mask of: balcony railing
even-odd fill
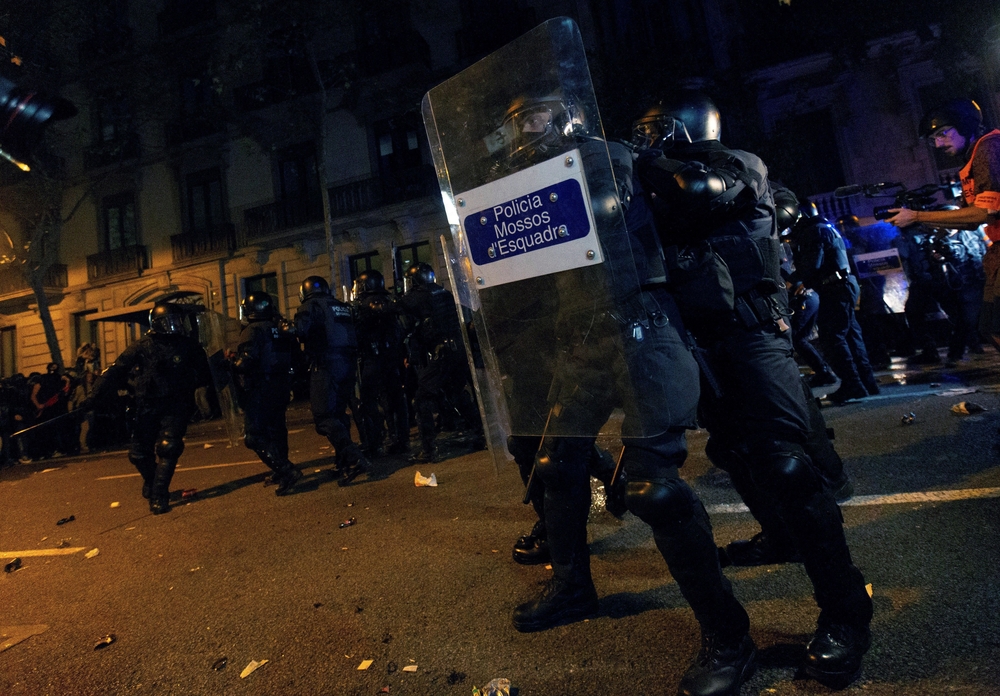
[[[30,286],[21,266],[0,266],[0,295],[12,294],[30,290]],[[54,264],[46,271],[42,284],[44,288],[64,288],[68,286],[68,273],[66,264]]]
[[[331,215],[335,218],[375,209],[382,206],[435,194],[439,190],[433,167],[419,167],[391,174],[385,174],[329,188]]]
[[[205,256],[228,255],[235,249],[235,227],[231,224],[223,224],[204,230],[193,231],[171,236],[171,243],[174,263]]]
[[[322,202],[318,194],[281,199],[272,203],[246,210],[244,214],[247,239],[255,239],[268,236],[277,232],[324,220]]]
[[[88,280],[93,281],[121,275],[139,276],[143,270],[149,268],[146,247],[142,245],[132,245],[87,256]]]
[[[89,170],[140,157],[140,141],[138,135],[134,133],[115,141],[101,144],[85,150],[83,155],[84,169]]]

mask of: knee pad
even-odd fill
[[[754,482],[762,489],[769,492],[779,500],[808,498],[822,487],[821,480],[806,453],[792,451],[775,453],[760,459],[752,470]]]
[[[160,439],[156,443],[155,451],[158,457],[165,459],[178,459],[183,451],[184,447],[183,439],[177,436],[175,431],[171,428],[167,428],[162,431]]]
[[[136,468],[141,469],[144,467],[150,466],[151,464],[155,466],[155,461],[153,457],[143,454],[129,452],[128,456],[129,460]]]
[[[593,445],[593,440],[586,438],[547,438],[535,457],[535,474],[543,481],[547,488],[554,491],[571,489],[580,485],[589,486],[589,476],[587,468]]]
[[[629,481],[626,493],[626,505],[631,512],[652,527],[679,526],[690,520],[694,515],[698,501],[690,487],[682,479],[669,479],[665,481]]]

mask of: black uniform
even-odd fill
[[[409,452],[409,418],[405,388],[405,357],[404,334],[401,311],[392,294],[384,290],[363,293],[356,300],[354,310],[360,361],[360,406],[363,431],[362,438],[370,456],[378,452],[387,430],[391,439],[389,453],[400,454]]]
[[[157,514],[169,511],[169,485],[178,460],[184,448],[183,438],[190,418],[195,409],[194,392],[197,387],[208,385],[211,379],[206,354],[196,340],[183,334],[163,334],[150,332],[128,347],[104,373],[89,402],[100,401],[127,385],[131,376],[135,395],[135,420],[128,457],[144,479],[143,496],[150,499],[150,509]]]
[[[850,264],[843,238],[830,222],[820,217],[801,219],[793,229],[792,240],[795,256],[795,271],[791,279],[793,286],[801,285],[816,291],[820,298],[818,317],[819,336],[824,348],[826,358],[841,381],[841,387],[829,396],[835,402],[842,402],[850,398],[860,398],[879,393],[879,388],[869,361],[861,330],[854,311],[860,292],[856,277],[850,271]]]
[[[728,149],[715,139],[691,143],[677,142],[662,157],[652,150],[640,157],[638,169],[644,185],[656,196],[651,199],[668,264],[668,271],[688,328],[695,333],[709,369],[704,372],[701,420],[711,434],[705,451],[715,464],[729,473],[737,490],[759,521],[775,515],[789,534],[811,580],[821,612],[818,632],[807,650],[806,665],[820,679],[829,668],[838,679],[853,679],[867,645],[872,606],[862,575],[852,563],[837,504],[805,448],[810,435],[810,413],[784,320],[786,311],[772,198],[763,161],[750,153]]]
[[[445,408],[455,408],[475,434],[474,449],[481,449],[485,444],[482,422],[477,405],[467,387],[471,387],[471,376],[463,343],[454,297],[447,289],[433,282],[417,284],[402,296],[400,303],[409,325],[408,347],[409,361],[417,372],[417,388],[413,397],[417,416],[421,447],[419,458],[430,460],[436,455],[434,414]]]
[[[336,451],[336,465],[343,485],[363,471],[366,462],[357,444],[352,441],[350,431],[351,422],[346,410],[355,388],[357,361],[357,338],[350,306],[331,295],[315,293],[304,298],[294,318],[296,335],[302,342],[310,360],[310,403],[316,431],[327,438]]]
[[[245,446],[254,451],[275,474],[273,478],[282,494],[300,476],[288,458],[288,437],[285,414],[290,398],[292,356],[299,349],[296,339],[282,329],[280,322],[275,319],[264,319],[250,322],[241,333],[233,365],[237,378],[240,405],[244,411]]]

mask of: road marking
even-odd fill
[[[1000,488],[980,488],[976,489],[966,489],[901,493],[895,494],[855,496],[839,504],[844,507],[853,506],[870,506],[900,504],[950,502],[973,499],[1000,498]],[[743,503],[713,505],[706,508],[710,514],[731,514],[748,512],[747,508]]]
[[[84,550],[87,547],[70,547],[66,548],[38,549],[34,550],[12,551],[0,551],[0,558],[33,557],[70,555]]]
[[[188,471],[193,471],[210,469],[223,468],[252,464],[261,464],[260,460],[249,460],[240,462],[190,467],[177,468],[175,472]],[[141,475],[137,472],[135,473],[109,476],[99,477],[95,480],[108,480],[139,477]]]

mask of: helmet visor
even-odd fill
[[[632,144],[639,151],[645,150],[651,147],[669,147],[676,141],[691,143],[691,138],[683,122],[673,117],[664,115],[637,120],[633,125]]]
[[[152,330],[156,333],[162,334],[177,335],[186,333],[185,321],[183,316],[179,314],[164,314],[154,318],[151,323]]]

